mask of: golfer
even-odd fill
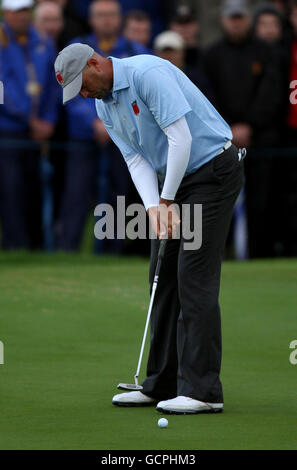
[[[73,44],[60,52],[55,63],[56,78],[63,88],[63,102],[65,103],[79,94],[84,98],[95,98],[97,112],[111,138],[121,151],[159,239],[152,240],[150,278],[152,285],[160,239],[167,234],[169,239],[161,269],[151,320],[150,348],[146,378],[142,384],[144,390],[118,394],[113,397],[112,404],[122,406],[143,406],[156,404],[159,411],[167,413],[186,414],[205,412],[221,412],[223,408],[223,395],[220,373],[222,348],[219,297],[221,267],[221,260],[235,202],[244,181],[242,154],[232,143],[232,134],[229,126],[195,85],[177,68],[166,60],[149,55],[142,55],[121,59],[99,56],[89,45]],[[189,240],[172,238],[180,223],[178,211],[173,210],[168,222],[165,207],[170,207],[174,203],[180,207],[184,204],[190,205],[191,223],[194,227],[194,205],[202,204],[202,244],[199,249],[184,249]]]

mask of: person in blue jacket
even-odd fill
[[[119,0],[122,10],[124,15],[134,10],[140,10],[148,14],[152,20],[153,32],[153,36],[157,35],[164,30],[167,22],[169,18],[170,12],[175,9],[176,5],[176,0],[163,0],[162,2],[158,0]],[[88,11],[91,0],[72,0],[71,2],[72,6],[78,17],[87,22],[88,16]]]
[[[31,0],[2,0],[3,21],[0,25],[0,79],[3,84],[4,94],[4,103],[0,105],[0,208],[2,239],[2,245],[4,249],[12,249],[29,247],[34,248],[39,247],[41,243],[39,159],[40,151],[37,155],[30,144],[30,138],[34,141],[45,141],[50,138],[53,132],[57,116],[59,93],[53,70],[53,66],[56,52],[52,41],[46,37],[39,35],[31,24],[31,9],[35,3]],[[17,142],[21,139],[28,142]]]
[[[94,100],[84,100],[79,95],[66,106],[68,125],[69,149],[65,169],[65,185],[58,227],[59,229],[57,243],[57,248],[68,251],[75,251],[79,249],[92,195],[96,193],[96,202],[107,202],[115,205],[117,194],[126,195],[130,184],[130,178],[126,166],[123,162],[119,150],[111,141],[102,123],[97,116]],[[82,43],[87,44],[102,55],[122,58],[134,55],[150,53],[143,45],[125,38],[121,33],[122,17],[120,4],[116,1],[96,0],[91,3],[89,14],[89,20],[93,31],[87,35],[75,38],[71,43]],[[123,240],[107,241],[103,244],[96,241],[96,252],[104,251],[121,253],[123,246]]]

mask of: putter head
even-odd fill
[[[144,388],[140,385],[133,384],[119,383],[117,387],[117,388],[123,390],[136,391],[140,391]]]

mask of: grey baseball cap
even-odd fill
[[[63,104],[64,104],[78,95],[82,86],[82,72],[86,65],[88,60],[94,55],[94,49],[85,44],[77,43],[66,47],[59,54],[55,62],[55,71],[57,80],[63,89]]]
[[[248,4],[246,0],[225,0],[223,4],[222,11],[222,15],[226,17],[231,17],[237,15],[239,15],[244,16],[249,14],[249,9]]]

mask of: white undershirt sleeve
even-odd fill
[[[168,139],[169,148],[168,153],[166,175],[162,192],[161,197],[168,200],[174,200],[178,189],[186,171],[189,162],[191,150],[192,138],[190,130],[184,115],[183,117],[176,121],[174,123],[163,129]]]
[[[174,122],[174,123],[163,129],[168,139],[168,153],[166,175],[161,197],[164,199],[174,200],[175,196],[188,165],[191,150],[192,138],[185,116]],[[127,160],[127,165],[136,188],[142,200],[146,210],[150,207],[159,205],[159,199],[158,178],[156,172],[148,161],[139,154],[137,154]]]
[[[159,195],[158,180],[157,175],[155,171],[148,161],[138,154],[127,160],[127,165],[136,188],[142,200],[146,210],[153,206],[159,206]]]

